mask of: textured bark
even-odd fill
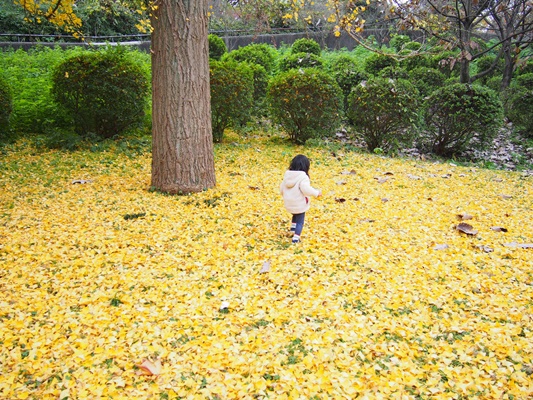
[[[197,192],[216,186],[211,121],[207,17],[207,0],[159,0],[152,21],[154,31],[152,35],[152,119],[153,142],[152,157],[152,188],[172,194]]]

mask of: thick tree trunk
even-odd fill
[[[172,194],[198,192],[215,186],[215,178],[210,99],[207,17],[207,0],[159,0],[152,21],[154,31],[152,35],[152,129],[153,133],[152,166],[152,188]]]

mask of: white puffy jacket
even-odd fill
[[[306,212],[310,206],[310,196],[320,196],[320,191],[312,187],[310,183],[310,180],[306,173],[302,171],[293,171],[289,170],[285,172],[283,181],[280,187],[280,191],[283,197],[285,207],[287,211],[293,214],[298,214]]]

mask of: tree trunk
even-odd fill
[[[157,190],[173,194],[183,194],[201,191],[216,186],[211,121],[207,17],[208,9],[206,0],[159,0],[152,19],[154,31],[152,35],[152,145],[152,187]]]
[[[514,54],[513,56],[511,41],[507,40],[501,45],[503,46],[504,64],[504,68],[502,76],[502,80],[500,88],[502,91],[509,87],[511,82],[516,61]]]

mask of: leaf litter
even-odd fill
[[[8,399],[107,398],[373,398],[526,398],[531,395],[532,331],[530,318],[533,293],[531,262],[533,222],[531,212],[531,176],[455,166],[451,193],[448,179],[427,179],[448,174],[449,165],[344,152],[341,160],[346,171],[357,170],[357,180],[338,186],[330,152],[316,148],[304,150],[311,159],[311,183],[328,195],[311,203],[300,246],[291,246],[288,234],[290,219],[276,190],[295,149],[274,144],[267,138],[253,139],[253,146],[231,146],[246,141],[236,135],[216,149],[217,188],[188,196],[167,196],[150,190],[150,155],[131,158],[111,151],[102,153],[8,150],[3,157],[0,181],[0,257],[2,284],[0,295],[0,362],[4,371],[0,379],[0,397]],[[460,235],[450,230],[453,218],[467,208],[475,218],[475,226]],[[395,175],[388,185],[373,185],[373,171],[380,169]],[[92,184],[63,184],[90,175]],[[260,187],[249,181],[261,165]],[[410,179],[404,172],[414,168],[421,179]],[[504,217],[506,232],[493,230]],[[382,199],[395,199],[383,206]],[[335,199],[345,199],[341,207]]]

